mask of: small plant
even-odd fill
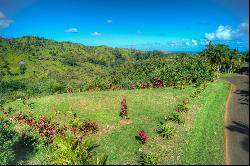
[[[140,130],[138,133],[138,135],[143,144],[146,144],[147,140],[147,138],[146,134],[144,130]]]
[[[160,127],[160,129],[158,131],[159,134],[164,138],[170,139],[173,135],[173,133],[174,127],[168,124],[162,124]]]
[[[62,137],[63,136],[57,137],[55,138],[52,145],[54,150],[54,156],[53,154],[50,160],[54,163],[52,164],[61,165],[80,165],[89,164],[93,162],[93,158],[95,154],[95,149],[98,145],[92,140],[83,140],[74,136],[70,135]],[[105,162],[105,158],[101,160],[104,160]]]
[[[156,80],[155,79],[153,83],[154,87],[159,88],[163,87],[164,85],[164,84],[163,80],[157,79]]]
[[[170,121],[168,120],[175,122],[177,122],[179,124],[183,124],[185,122],[183,117],[182,116],[179,112],[180,112],[178,107],[176,110],[176,112],[171,112],[169,116],[168,114],[165,118],[166,121]]]
[[[105,165],[107,161],[108,157],[108,155],[104,154],[99,157],[97,157],[96,162],[94,165]]]
[[[66,89],[67,93],[73,93],[73,88],[70,86],[69,85]]]
[[[69,122],[70,127],[75,128],[80,126],[81,124],[80,119],[75,115],[77,114],[73,114],[73,120],[72,118]]]
[[[176,109],[179,109],[181,113],[182,112],[186,112],[190,110],[189,109],[186,104],[178,104]]]
[[[126,100],[127,99],[123,98],[121,104],[121,109],[120,116],[125,119],[130,119],[128,117],[128,113],[127,109],[128,109]]]
[[[158,163],[159,158],[154,154],[150,153],[146,154],[147,153],[142,153],[140,157],[141,157],[141,160],[140,161],[142,165],[157,165]]]
[[[87,133],[94,134],[99,130],[98,124],[96,122],[92,121],[85,121],[81,124],[80,129],[81,132],[82,130],[84,134],[89,134]]]

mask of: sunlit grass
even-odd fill
[[[66,125],[72,117],[71,112],[76,113],[81,120],[92,120],[97,122],[101,126],[101,131],[95,136],[99,142],[98,153],[105,153],[109,155],[108,160],[108,164],[138,164],[139,157],[138,153],[140,149],[146,152],[151,152],[156,154],[160,159],[159,164],[201,163],[199,161],[204,159],[204,164],[211,155],[210,152],[214,152],[215,158],[220,158],[222,150],[218,148],[223,147],[221,127],[214,128],[215,124],[217,125],[223,123],[223,117],[221,117],[221,112],[224,112],[223,108],[228,88],[227,84],[221,81],[209,83],[207,88],[201,96],[193,99],[189,102],[190,111],[184,114],[186,123],[181,125],[175,124],[174,136],[169,140],[163,139],[157,134],[156,130],[158,126],[168,112],[175,111],[176,106],[189,96],[195,88],[190,86],[182,90],[172,88],[133,90],[110,91],[88,92],[68,94],[62,94],[54,95],[38,98],[30,98],[25,106],[22,101],[17,101],[4,105],[4,108],[11,107],[26,114],[30,113],[37,117],[44,115],[49,118],[57,111],[61,113],[53,117],[53,120]],[[122,96],[126,98],[128,107],[128,113],[130,120],[130,124],[121,124],[119,114],[121,107]],[[218,134],[216,138],[207,136],[208,142],[213,138],[213,150],[204,150],[204,135],[204,126],[212,127],[205,130],[212,133],[215,129]],[[135,137],[140,129],[144,130],[148,137],[148,141],[146,145],[142,145]],[[194,151],[189,151],[190,143],[184,144],[187,139],[189,143],[193,140],[198,143],[191,146],[197,151],[203,151],[201,158],[197,161]],[[29,163],[34,163],[39,162],[38,158],[33,157]],[[208,108],[211,113],[206,115]],[[212,118],[218,123],[213,124]],[[218,109],[220,110],[219,115],[216,114]],[[212,106],[214,102],[217,103],[214,107]],[[31,103],[33,110],[29,105]],[[208,115],[209,119],[205,120]],[[186,160],[191,157],[193,159]],[[215,112],[214,116],[212,112]],[[41,153],[38,155],[41,157]]]

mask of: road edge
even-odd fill
[[[229,82],[228,82],[230,85],[229,93],[227,99],[225,108],[224,119],[224,157],[225,165],[231,165],[231,161],[229,156],[228,147],[229,147],[228,144],[228,137],[227,130],[226,126],[228,126],[228,114],[230,110],[229,108],[230,106],[230,101],[233,89],[233,84],[232,84]]]

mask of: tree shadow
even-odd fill
[[[238,97],[240,98],[238,99],[240,103],[240,104],[245,105],[249,105],[249,91],[245,90],[237,90],[233,93],[240,95],[242,97]]]
[[[13,165],[22,164],[23,162],[25,163],[30,156],[34,153],[35,149],[35,143],[37,142],[35,138],[34,140],[34,137],[24,134],[18,140],[13,146],[12,148],[14,152],[15,156],[15,159],[9,164]]]
[[[244,74],[249,76],[249,67],[243,67],[239,69],[238,72],[240,74]]]
[[[238,132],[245,135],[244,139],[245,140],[241,141],[242,150],[243,149],[248,152],[249,152],[249,126],[246,125],[242,123],[238,122],[232,121],[233,124],[231,124],[228,126],[226,128],[233,132]]]

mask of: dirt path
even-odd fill
[[[240,165],[249,165],[249,64],[247,67],[243,68],[240,72],[241,75],[222,78],[232,83],[232,87],[230,96],[227,109],[226,111],[228,111],[225,115],[225,164]]]

